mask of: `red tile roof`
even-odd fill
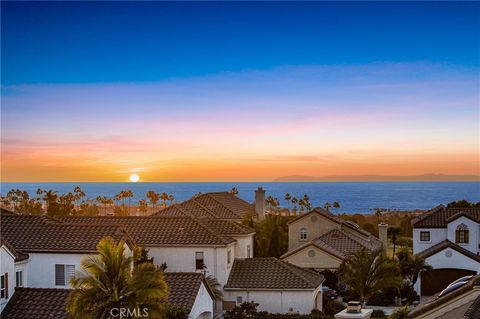
[[[117,225],[89,224],[78,224],[66,223],[43,216],[36,216],[12,214],[1,214],[1,223],[2,237],[13,247],[18,251],[27,252],[95,252],[98,242],[105,237],[111,237],[117,241],[124,240],[127,244],[131,244],[131,238],[125,230]]]
[[[310,270],[301,268],[273,257],[267,257],[263,258],[235,259],[227,283],[223,289],[272,289],[276,290],[289,289],[304,289],[308,290],[315,289],[324,281],[324,277],[320,274]]]
[[[63,217],[61,221],[78,224],[100,224],[104,225],[108,224],[121,226],[127,230],[137,244],[147,246],[164,246],[187,245],[225,245],[235,242],[234,239],[216,231],[201,220],[189,217],[163,217],[159,218],[147,217],[138,217],[132,216],[124,217],[97,216],[93,217]]]
[[[315,239],[288,252],[281,256],[282,259],[298,252],[312,245],[340,259],[344,259],[349,255],[357,252],[364,248],[373,251],[380,250],[382,247],[382,242],[374,236],[370,236],[366,239],[341,229],[334,229],[320,236]]]
[[[480,222],[480,207],[456,208],[448,208],[442,205],[440,205],[432,209],[419,216],[412,221],[413,228],[446,228],[449,222],[461,216],[465,216],[477,222]]]
[[[1,313],[1,319],[24,319],[28,318],[37,319],[51,318],[60,319],[64,319],[68,318],[68,314],[66,310],[67,299],[71,290],[67,289],[26,288],[17,287],[12,297]]]
[[[213,218],[229,220],[240,220],[246,215],[255,213],[254,205],[247,202],[228,192],[214,192],[200,195],[177,205],[173,205],[152,215],[155,216],[172,216],[187,215],[202,218]]]
[[[166,272],[164,275],[169,288],[168,302],[175,306],[181,307],[189,311],[190,311],[194,304],[195,300],[200,288],[202,283],[204,284],[207,291],[213,299],[213,295],[209,289],[208,284],[206,283],[204,275],[200,273],[184,272]]]

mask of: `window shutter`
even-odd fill
[[[66,285],[68,285],[71,278],[75,278],[75,265],[66,265],[66,274],[67,280]]]
[[[64,286],[65,284],[65,265],[61,264],[56,264],[55,267],[55,285],[58,286]]]
[[[9,296],[8,291],[9,293],[8,280],[8,273],[5,273],[5,298],[8,298]]]

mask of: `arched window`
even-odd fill
[[[307,229],[305,228],[301,228],[300,231],[300,240],[307,240]]]
[[[456,229],[455,235],[455,239],[456,243],[462,243],[466,244],[469,243],[469,231],[468,226],[462,223],[463,224],[458,225]]]

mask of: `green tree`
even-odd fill
[[[356,253],[349,256],[343,261],[339,268],[338,274],[342,281],[347,284],[350,290],[360,296],[360,300],[364,303],[377,292],[390,287],[401,287],[402,283],[399,266],[396,262],[383,255],[382,250],[371,252],[366,249],[362,249]]]
[[[127,208],[128,215],[130,215],[131,205],[131,198],[135,197],[134,196],[134,194],[132,190],[127,190],[124,192],[124,196],[127,200],[128,198],[128,210]]]
[[[383,213],[383,209],[379,208],[374,208],[374,213],[377,219],[377,223],[380,223]]]
[[[405,281],[413,288],[419,277],[420,273],[422,273],[427,276],[431,276],[433,272],[433,267],[426,262],[424,258],[417,256],[412,254],[409,249],[403,247],[397,254],[401,274]]]
[[[77,273],[76,277],[71,279],[70,283],[74,289],[70,294],[67,304],[67,310],[72,318],[101,319],[111,318],[110,311],[115,308],[125,308],[131,311],[135,309],[148,309],[148,318],[164,318],[168,291],[162,270],[151,263],[140,263],[135,265],[132,271],[133,258],[126,256],[124,244],[121,240],[117,245],[112,238],[106,238],[101,240],[97,246],[98,255],[91,257],[84,258],[81,263],[82,271]]]
[[[90,200],[86,200],[88,201],[81,202],[80,205],[78,212],[78,215],[85,216],[98,216],[99,214],[99,210],[97,205]]]
[[[298,202],[298,199],[296,197],[292,197],[291,201],[292,205],[292,210],[296,210],[296,206]]]
[[[254,223],[254,227],[256,232],[254,246],[255,257],[279,257],[288,250],[288,227],[287,223],[289,219],[288,217],[279,215],[267,215],[266,217],[258,222]]]
[[[157,204],[160,199],[160,194],[155,192],[151,190],[147,192],[146,196],[149,200],[149,201],[152,206],[153,210],[155,210]]]
[[[387,231],[387,233],[391,240],[393,245],[393,253],[392,257],[395,257],[396,253],[396,247],[397,241],[399,237],[401,234],[401,228],[399,227],[389,227]]]

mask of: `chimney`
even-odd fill
[[[265,215],[265,191],[262,187],[258,187],[258,188],[255,192],[255,211],[259,219],[263,219]]]
[[[382,242],[383,246],[383,250],[386,254],[387,249],[388,241],[387,231],[388,229],[388,224],[382,222],[378,224],[378,237],[381,242]]]

